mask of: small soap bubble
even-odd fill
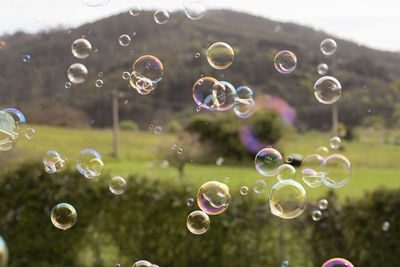
[[[278,180],[282,180],[295,179],[296,170],[295,169],[292,165],[288,164],[283,164],[278,168],[277,172],[277,176]]]
[[[332,39],[325,39],[321,42],[320,47],[320,48],[323,54],[328,56],[332,55],[336,52],[337,46],[336,42]]]
[[[142,260],[140,260],[136,262],[131,266],[134,267],[152,267],[152,263],[148,262],[150,261]]]
[[[47,152],[43,160],[44,168],[47,173],[51,174],[59,172],[64,168],[66,162],[64,158],[63,160],[60,155],[57,151],[51,150]]]
[[[286,162],[289,163],[291,163],[293,160],[293,156],[287,156],[286,158]]]
[[[154,127],[154,134],[158,134],[156,135],[161,134],[162,130],[162,127],[161,126],[158,126]]]
[[[129,55],[133,55],[134,54],[134,50],[130,50],[129,53]]]
[[[178,147],[176,146],[178,145],[174,144],[171,146],[171,150],[174,150]]]
[[[224,160],[224,158],[222,157],[218,157],[216,160],[216,164],[217,166],[221,166],[223,164]]]
[[[278,52],[274,58],[274,63],[275,69],[279,72],[283,74],[288,74],[294,71],[297,65],[297,59],[296,55],[292,52],[287,50],[283,50],[283,51]]]
[[[228,183],[230,179],[229,177],[225,177],[224,179],[225,183]]]
[[[256,181],[255,182],[253,188],[254,192],[258,194],[264,193],[266,189],[267,184],[266,183],[264,180],[260,179]]]
[[[281,267],[288,267],[289,265],[289,261],[285,260],[283,260],[281,264]]]
[[[321,219],[322,215],[322,214],[320,210],[314,210],[312,213],[312,217],[313,221],[319,221]]]
[[[100,155],[98,152],[92,149],[85,149],[79,153],[76,163],[76,166],[77,170],[87,178],[90,179],[94,177],[99,176],[102,172],[104,168],[104,164]]]
[[[329,149],[327,147],[323,146],[319,147],[317,149],[317,154],[321,155],[323,157],[327,157],[329,153]]]
[[[329,141],[329,144],[331,148],[335,150],[339,149],[341,144],[341,140],[340,137],[336,136],[332,137]]]
[[[280,153],[276,149],[270,148],[264,148],[258,152],[255,158],[255,166],[257,170],[261,175],[266,176],[272,176],[277,174],[279,166],[281,165],[282,161],[282,157]]]
[[[319,202],[319,206],[320,210],[326,210],[328,207],[328,201],[325,199],[321,199]]]
[[[22,61],[25,63],[29,63],[31,60],[31,56],[29,54],[26,54],[22,55]]]
[[[26,140],[27,138],[28,140],[33,138],[36,132],[33,128],[27,128],[26,132],[25,133]]]
[[[150,123],[148,126],[149,131],[150,130],[153,130],[154,128],[154,124]]]
[[[121,267],[121,264],[117,263],[113,266],[116,267]]]
[[[196,112],[200,112],[201,110],[201,106],[197,106],[196,108]]]
[[[382,223],[382,230],[386,232],[388,231],[390,227],[390,223],[387,221],[386,221]]]
[[[228,68],[233,62],[234,60],[234,52],[232,48],[229,44],[222,42],[217,42],[212,45],[208,48],[207,55],[207,59],[210,65],[214,68],[220,70]]]
[[[141,14],[142,12],[142,8],[138,5],[137,5],[133,7],[129,10],[129,14],[132,16],[137,16]]]
[[[188,206],[192,206],[194,203],[194,199],[192,198],[188,198],[186,202],[187,207]]]
[[[97,79],[95,83],[95,86],[99,88],[103,86],[103,80],[99,79]]]
[[[200,53],[198,52],[195,53],[195,58],[199,58],[200,57]]]
[[[166,24],[168,22],[169,18],[170,15],[169,15],[168,11],[164,10],[157,10],[154,14],[154,19],[157,24]]]
[[[60,203],[53,207],[52,211],[51,212],[51,220],[54,226],[60,229],[65,230],[66,230],[72,227],[75,223],[77,219],[77,214],[75,208],[71,205],[67,203]]]
[[[329,76],[324,76],[317,80],[315,84],[314,85],[314,94],[317,99],[320,103],[327,104],[332,104],[339,100],[340,97],[342,92],[342,87],[340,83],[336,78]]]
[[[245,195],[247,195],[249,190],[247,186],[242,186],[240,189],[240,194],[244,196]]]
[[[72,85],[71,82],[66,82],[65,84],[65,88],[69,89],[69,87],[70,89]]]
[[[84,39],[77,39],[72,43],[71,48],[72,54],[77,58],[82,59],[87,58],[90,54],[92,50],[92,48],[91,44],[88,40]]]
[[[190,232],[197,235],[204,234],[208,229],[210,225],[210,220],[208,215],[202,211],[198,210],[194,211],[188,215],[187,220],[187,227]]]
[[[183,151],[183,148],[178,148],[177,150],[177,154],[180,155],[182,155]]]
[[[0,49],[4,48],[6,44],[4,41],[0,41]]]
[[[317,70],[318,74],[321,75],[325,75],[328,71],[329,68],[327,64],[323,63],[322,63],[318,65]]]
[[[118,195],[122,194],[125,192],[126,188],[127,187],[126,182],[124,178],[119,176],[116,176],[111,179],[109,183],[109,189],[113,194]]]
[[[304,211],[306,207],[306,192],[301,184],[293,180],[282,180],[277,183],[271,188],[269,196],[269,204],[272,215],[273,214],[284,219],[292,219],[297,217],[301,215]]]
[[[205,13],[206,13],[206,9],[204,5],[202,0],[184,0],[183,2],[184,8],[184,10],[186,17],[192,20],[199,20],[204,17]]]
[[[67,71],[67,76],[70,81],[71,82],[77,84],[83,83],[85,81],[88,74],[88,72],[87,67],[80,63],[75,63],[70,66]]]
[[[126,71],[122,73],[122,78],[125,80],[129,80],[131,75],[129,72]]]
[[[98,77],[102,77],[103,76],[103,72],[99,72],[98,75]]]
[[[129,45],[131,41],[131,39],[129,35],[125,34],[124,34],[120,36],[119,39],[119,43],[121,46],[125,46],[124,47]]]

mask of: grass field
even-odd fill
[[[179,141],[175,141],[175,136],[163,133],[157,136],[151,132],[136,132],[120,131],[120,159],[115,159],[112,155],[112,130],[76,129],[61,128],[33,125],[36,131],[35,137],[29,141],[21,137],[12,151],[2,153],[4,169],[16,163],[28,160],[36,160],[40,162],[47,150],[57,150],[63,157],[67,157],[69,166],[74,167],[76,157],[81,150],[88,148],[96,149],[102,156],[105,166],[105,171],[114,175],[127,176],[131,174],[138,174],[161,180],[166,183],[173,183],[180,182],[177,170],[171,167],[163,168],[159,164],[162,159],[159,155],[160,147],[168,147],[175,143],[179,146]],[[382,142],[383,137],[389,140],[398,133],[394,131],[388,132],[364,132],[360,138],[353,142],[343,142],[345,150],[341,152],[352,162],[352,176],[349,183],[342,188],[334,190],[342,197],[360,197],[364,191],[371,190],[381,187],[394,188],[400,187],[399,173],[400,169],[397,159],[400,154],[400,146],[396,146],[391,142]],[[248,162],[228,162],[220,166],[215,165],[188,164],[185,169],[185,184],[190,184],[197,189],[204,181],[215,180],[223,181],[225,177],[229,177],[229,184],[233,195],[239,195],[239,188],[245,184],[251,189],[255,180],[263,178],[255,169],[253,163],[250,159]],[[318,146],[328,146],[329,135],[317,132],[310,132],[306,134],[294,136],[284,143],[285,154],[297,153],[305,156],[315,152]],[[328,189],[323,184],[320,188],[313,189],[305,186],[309,198],[313,199],[325,194]],[[268,185],[268,189],[277,181],[275,177],[264,177]],[[299,169],[295,178],[302,183]]]

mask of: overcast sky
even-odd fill
[[[280,1],[272,0],[205,0],[205,4],[209,9],[216,8],[232,9],[238,11],[255,14],[278,21],[293,22],[323,30],[334,35],[360,43],[377,49],[386,50],[400,51],[400,35],[398,29],[400,25],[400,0],[285,0]],[[138,4],[146,9],[155,8],[169,9],[171,11],[182,9],[182,0],[110,0],[105,6],[97,7],[90,7],[84,4],[82,0],[0,0],[0,34],[7,33],[12,33],[19,29],[28,32],[34,32],[44,28],[53,28],[59,25],[73,27],[127,10],[132,6]]]

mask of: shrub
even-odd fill
[[[119,126],[122,131],[123,130],[135,131],[139,130],[139,126],[133,121],[129,120],[124,120],[119,123]]]

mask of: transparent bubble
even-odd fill
[[[88,6],[92,7],[96,7],[103,6],[109,3],[111,1],[109,0],[82,0],[82,2]]]
[[[25,136],[28,140],[33,138],[36,132],[33,128],[27,128],[26,133],[25,131]]]
[[[231,198],[230,191],[229,193],[229,188],[226,184],[215,181],[210,181],[202,185],[199,189],[197,197],[197,201],[199,208],[208,214],[213,215],[219,214],[223,212],[228,208]]]
[[[187,207],[188,206],[192,206],[194,203],[194,199],[192,198],[188,198],[186,202]]]
[[[224,179],[225,183],[228,183],[230,179],[229,177],[225,177]]]
[[[71,82],[77,84],[83,83],[86,80],[88,73],[87,67],[80,63],[74,63],[68,68],[67,72],[67,76],[70,81]]]
[[[216,164],[217,166],[221,166],[223,164],[224,160],[224,158],[222,157],[220,157],[216,159]]]
[[[57,151],[51,150],[45,154],[43,161],[45,171],[50,174],[56,173],[61,171],[64,167],[66,163],[65,159],[62,159],[60,155]]]
[[[214,68],[220,70],[228,68],[233,62],[234,60],[234,52],[231,46],[230,45],[223,42],[218,42],[211,45],[208,49],[207,54],[207,58],[210,65]]]
[[[199,58],[201,54],[198,52],[195,53],[195,58]]]
[[[129,55],[133,55],[134,54],[134,50],[130,50],[129,53]]]
[[[265,192],[266,188],[267,185],[265,181],[261,179],[257,180],[256,180],[254,184],[253,189],[255,193],[260,194]]]
[[[177,154],[180,155],[182,155],[183,151],[183,148],[178,148],[177,150]]]
[[[196,112],[200,112],[201,111],[201,107],[199,106],[196,107]]]
[[[336,52],[337,46],[336,42],[332,39],[324,39],[321,43],[320,45],[321,51],[324,55],[328,55],[328,56],[332,55]]]
[[[317,71],[319,75],[325,75],[328,71],[329,68],[327,64],[323,63],[319,64],[317,67]]]
[[[283,260],[281,264],[281,267],[288,267],[289,265],[289,261],[285,260]]]
[[[121,264],[119,263],[117,263],[113,266],[116,267],[121,267]]]
[[[125,34],[124,34],[120,36],[119,39],[119,43],[120,45],[126,47],[124,46],[128,46],[131,42],[131,39],[129,35]]]
[[[329,144],[331,148],[335,150],[339,149],[341,144],[341,140],[340,137],[336,136],[332,137],[329,141]]]
[[[95,83],[95,86],[99,88],[103,86],[103,80],[99,79],[97,79]]]
[[[314,94],[317,99],[320,103],[327,104],[332,104],[339,100],[340,96],[341,96],[342,88],[340,83],[336,78],[329,76],[324,76],[317,80],[314,86]]]
[[[154,128],[154,124],[150,123],[148,126],[149,131],[150,130],[153,130]]]
[[[337,188],[342,187],[347,184],[350,178],[351,174],[351,168],[350,161],[344,156],[339,154],[335,154],[326,158],[323,163],[322,168],[323,171],[322,180],[326,186],[333,188]]]
[[[202,0],[184,0],[184,3],[183,1],[185,15],[190,19],[193,20],[199,20],[204,17],[205,13],[206,13],[206,9],[204,5]]]
[[[382,230],[386,232],[387,231],[388,231],[390,227],[390,223],[387,221],[386,221],[382,223]]]
[[[261,175],[266,176],[272,176],[277,174],[279,166],[281,165],[282,161],[282,157],[280,153],[276,149],[270,148],[264,148],[258,152],[255,158],[255,166],[257,170]]]
[[[20,110],[13,108],[5,108],[7,109],[3,109],[2,111],[7,113],[12,116],[13,119],[16,125],[16,129],[17,128],[22,125],[26,123],[26,120],[24,115]]]
[[[175,150],[177,147],[176,143],[175,145],[174,143],[171,147],[172,150]]]
[[[240,194],[244,196],[245,195],[247,195],[249,190],[247,186],[242,186],[240,189]]]
[[[79,153],[77,160],[76,165],[77,170],[87,178],[91,179],[92,178],[101,174],[104,168],[104,165],[100,155],[98,152],[92,149],[85,149]]]
[[[240,86],[240,87],[236,89],[236,97],[233,110],[234,110],[235,115],[241,118],[246,118],[250,117],[253,113],[254,111],[255,103],[253,99],[253,93],[251,89],[249,87],[245,86]]]
[[[66,230],[72,227],[75,223],[77,219],[77,214],[75,208],[71,205],[67,203],[60,203],[53,207],[53,208],[51,212],[51,220],[54,226],[60,229],[65,230]]]
[[[154,14],[154,19],[157,24],[165,24],[167,23],[169,19],[169,15],[168,11],[164,10],[157,10]]]
[[[129,10],[129,14],[132,16],[137,16],[141,14],[142,12],[142,8],[138,5],[137,5],[133,7]]]
[[[275,215],[284,219],[290,219],[295,218],[301,215],[304,211],[306,207],[306,193],[302,185],[297,182],[293,180],[282,180],[275,184],[271,189],[269,196],[269,204],[271,211],[271,213]]]
[[[275,69],[279,72],[283,74],[288,74],[294,71],[297,65],[297,59],[296,55],[292,52],[287,50],[284,50],[277,53],[274,58],[274,63]]]
[[[187,218],[187,227],[190,232],[197,235],[204,234],[208,229],[210,225],[210,220],[208,215],[202,211],[198,210],[190,213]]]
[[[122,74],[122,78],[125,80],[129,80],[131,75],[129,72],[123,72]]]
[[[140,93],[149,93],[155,89],[158,82],[161,81],[163,73],[163,66],[160,60],[153,56],[149,55],[145,55],[137,59],[133,65],[133,71],[130,78],[130,83],[132,87],[136,89]]]
[[[8,253],[8,248],[5,241],[1,235],[0,237],[0,266],[2,267],[6,267],[8,262],[9,252]]]
[[[152,267],[152,264],[149,262],[145,260],[140,260],[136,262],[131,266],[134,267]]]
[[[157,126],[155,127],[154,128],[154,134],[161,134],[162,130],[162,127],[161,126]]]
[[[311,154],[304,158],[302,164],[302,177],[304,182],[310,187],[314,188],[318,187],[322,184],[322,180],[321,176],[323,176],[322,171],[322,165],[324,161],[323,157],[317,154]]]
[[[328,201],[325,199],[321,199],[319,202],[319,206],[320,210],[326,210],[328,207]]]
[[[286,158],[286,162],[289,163],[291,163],[293,160],[293,156],[287,156]]]
[[[225,111],[231,109],[234,105],[237,97],[235,88],[231,83],[224,81],[219,82],[221,83],[225,86],[224,90],[222,89],[221,91],[224,95],[218,98],[223,98],[223,103],[220,102],[220,104],[218,108],[219,111]]]
[[[322,266],[323,267],[354,267],[354,265],[349,261],[345,259],[341,258],[334,258],[325,262]]]
[[[92,50],[92,48],[91,44],[88,40],[84,39],[78,39],[73,42],[71,47],[72,53],[76,58],[82,59],[87,58],[90,54]]]
[[[322,155],[320,156],[324,157],[328,156],[329,152],[329,149],[327,147],[323,146],[319,147],[317,149],[317,154]]]
[[[111,179],[109,183],[109,189],[113,194],[118,195],[122,194],[125,192],[126,188],[127,187],[126,182],[124,178],[119,176],[116,176]]]
[[[225,92],[226,88],[224,83],[220,83],[219,81],[214,78],[210,77],[204,77],[197,80],[193,87],[193,98],[197,105],[203,108],[210,110],[218,110],[221,104],[225,103]]]
[[[292,165],[288,164],[283,164],[278,168],[277,172],[277,176],[278,180],[282,180],[295,179],[296,170],[295,169]]]
[[[98,75],[98,77],[102,77],[103,76],[103,72],[99,72]]]
[[[319,221],[321,219],[322,215],[322,214],[320,210],[314,210],[312,213],[312,217],[313,221]]]
[[[71,82],[66,82],[65,84],[65,88],[69,89],[69,87],[70,89],[72,85]]]
[[[22,61],[25,63],[29,63],[31,60],[31,56],[29,54],[26,54],[22,55]]]

